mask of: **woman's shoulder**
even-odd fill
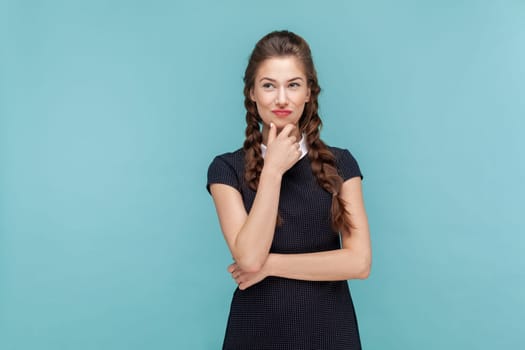
[[[223,162],[224,162],[235,168],[240,165],[244,166],[243,165],[244,159],[244,151],[243,147],[238,149],[230,152],[226,152],[221,154],[216,155],[212,161],[211,165],[212,164],[218,161]]]
[[[334,155],[336,155],[336,156],[347,151],[349,152],[350,151],[346,148],[336,147],[338,146],[327,145],[327,146]]]
[[[327,146],[329,149],[334,155],[336,159],[336,161],[339,161],[349,156],[353,158],[353,154],[352,153],[348,148],[344,148],[335,146],[327,145]]]
[[[357,176],[363,178],[363,176],[358,163],[356,159],[352,153],[348,148],[344,148],[332,146],[327,146],[334,155],[336,162],[337,167],[340,173],[344,180]]]
[[[239,149],[235,151],[223,153],[214,157],[208,168],[207,177],[208,179],[206,187],[209,193],[211,184],[216,183],[226,184],[240,190],[241,181],[244,168],[244,149]]]
[[[227,171],[239,174],[244,171],[244,150],[241,148],[234,151],[223,153],[218,155],[214,157],[209,166],[208,172],[214,173],[219,172],[221,173]]]

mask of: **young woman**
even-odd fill
[[[299,35],[286,31],[268,33],[257,43],[251,55],[244,77],[244,90],[247,128],[243,148],[215,157],[208,170],[208,189],[213,197],[223,234],[235,261],[227,269],[239,286],[234,293],[224,341],[223,349],[361,349],[358,327],[352,301],[346,279],[367,279],[371,265],[371,248],[368,223],[364,205],[361,185],[362,175],[357,162],[348,150],[327,146],[320,138],[321,119],[318,114],[318,97],[320,90],[309,46]]]

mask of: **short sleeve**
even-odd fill
[[[223,157],[217,155],[211,163],[208,169],[207,178],[207,183],[206,188],[210,194],[210,185],[216,183],[225,184],[233,187],[240,191],[240,185],[238,177],[236,172],[233,166],[226,161]]]
[[[362,179],[364,179],[357,161],[350,152],[346,149],[339,149],[337,163],[340,174],[345,181],[351,178],[359,176]]]

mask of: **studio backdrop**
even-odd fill
[[[326,143],[350,149],[364,172],[363,185],[373,244],[373,265],[370,279],[350,282],[364,349],[523,349],[525,298],[525,225],[523,219],[525,191],[525,3],[521,1],[210,1],[5,1],[0,4],[0,344],[2,350],[220,349],[234,285],[225,268],[232,260],[222,237],[212,200],[205,188],[207,167],[215,155],[240,148],[244,139],[243,74],[250,53],[260,36],[277,29],[289,29],[304,37],[311,46],[321,86],[320,113],[324,123],[321,135]]]

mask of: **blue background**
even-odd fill
[[[350,149],[363,169],[365,197],[373,241],[373,272],[367,281],[350,281],[365,349],[517,349],[523,347],[525,300],[525,225],[522,218],[525,194],[525,3],[521,1],[263,1],[4,1],[0,2],[0,349],[219,349],[234,285],[225,268],[231,260],[221,234],[212,201],[205,189],[207,167],[214,155],[239,148],[244,138],[242,75],[254,43],[273,29],[290,29],[305,37],[312,47],[321,85],[320,110],[325,126],[322,135],[326,143]]]

